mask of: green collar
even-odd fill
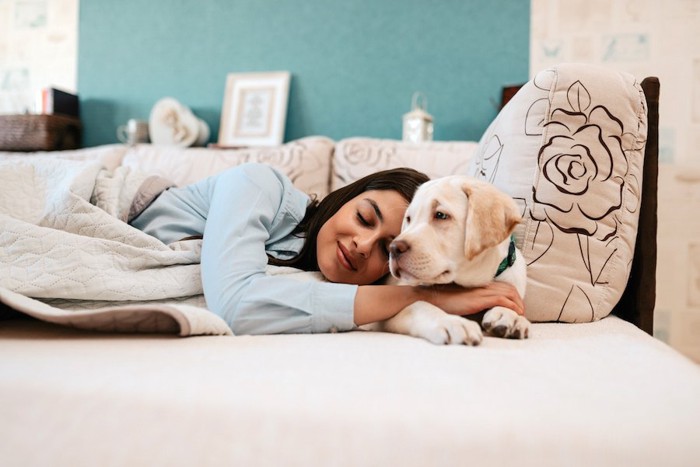
[[[513,265],[516,259],[516,253],[515,242],[513,236],[511,236],[508,253],[507,257],[503,259],[503,261],[499,265],[495,277],[499,276],[502,273],[508,268]]]

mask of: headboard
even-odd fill
[[[634,254],[630,276],[626,287],[620,300],[612,312],[621,318],[634,324],[649,334],[653,334],[653,326],[656,291],[657,233],[657,193],[658,171],[658,107],[660,86],[659,79],[655,77],[648,77],[643,80],[641,85],[647,101],[648,121],[647,143],[645,147],[642,190],[640,214]]]

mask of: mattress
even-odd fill
[[[471,465],[487,466],[636,465],[687,466],[700,459],[700,368],[668,346],[613,315],[598,322],[586,324],[533,324],[530,340],[520,341],[486,338],[480,347],[438,346],[407,336],[358,331],[338,334],[306,335],[177,337],[165,335],[104,334],[76,330],[29,319],[0,321],[0,456],[3,465],[95,466],[100,465],[400,465],[404,466]]]

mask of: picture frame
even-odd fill
[[[227,77],[219,133],[218,146],[225,147],[260,146],[273,146],[282,144],[284,137],[291,74],[285,70],[278,72],[250,73],[229,73]]]

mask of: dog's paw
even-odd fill
[[[383,331],[407,335],[424,339],[436,345],[476,345],[480,344],[483,338],[482,330],[478,323],[455,315],[448,314],[433,305],[426,302],[418,301],[407,307],[390,319],[377,323],[370,327],[366,325],[361,328],[368,330]]]
[[[510,309],[501,307],[495,307],[488,311],[484,316],[482,322],[483,328],[490,336],[517,339],[524,339],[529,337],[530,322],[524,317],[519,315]]]
[[[480,327],[477,323],[461,317],[452,315],[445,315],[438,320],[434,321],[431,326],[424,328],[421,337],[437,345],[479,345],[484,337]]]

